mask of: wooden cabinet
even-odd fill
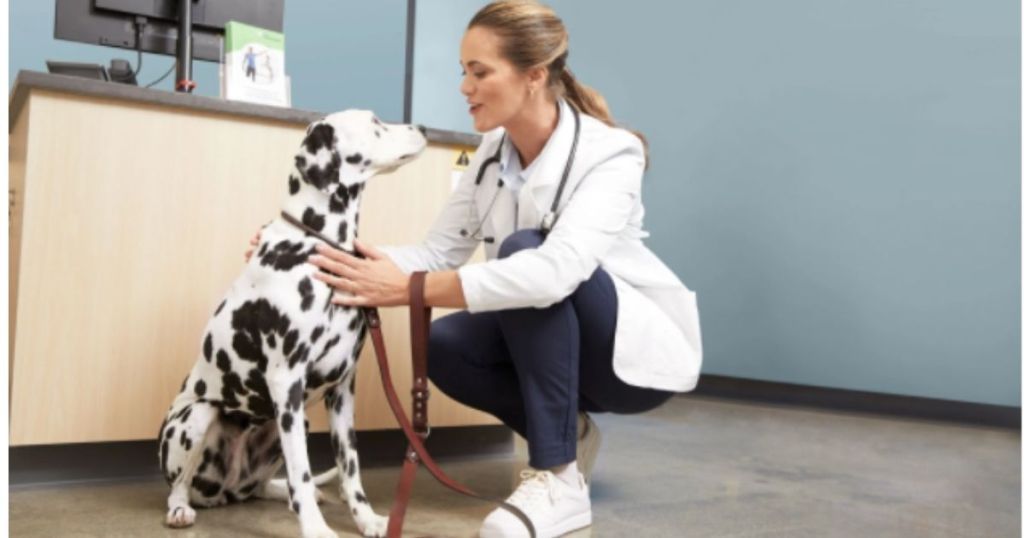
[[[11,446],[154,438],[168,406],[200,351],[202,329],[228,286],[243,268],[243,254],[253,234],[280,211],[294,154],[304,135],[305,122],[288,121],[33,86],[15,85],[10,128],[10,314]],[[393,173],[369,181],[361,210],[360,237],[373,244],[404,244],[420,241],[450,192],[452,174],[459,152],[472,148],[432,142],[420,159]],[[372,343],[366,342],[358,369],[356,423],[360,430],[397,428],[381,389]],[[382,320],[396,386],[408,409],[410,379],[407,308],[382,309]],[[493,417],[459,405],[434,389],[430,403],[430,419],[433,426],[498,424]],[[314,432],[327,429],[321,405],[310,413]],[[435,317],[451,312],[436,308]]]

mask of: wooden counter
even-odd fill
[[[249,238],[277,214],[287,192],[287,176],[308,121],[324,114],[243,104],[54,75],[21,73],[10,98],[10,315],[11,446],[153,439],[171,401],[200,351],[202,329],[231,282],[240,274]],[[406,244],[420,241],[450,192],[452,173],[459,153],[473,148],[479,137],[428,129],[429,146],[420,159],[398,171],[369,180],[361,212],[360,237],[372,244]],[[397,428],[383,394],[371,343],[366,342],[357,373],[356,425],[361,430]],[[407,308],[381,309],[395,386],[408,407],[410,381]],[[434,389],[430,402],[430,421],[433,426],[498,424],[494,417],[460,406]],[[309,411],[314,432],[327,429],[320,405]],[[435,317],[451,312],[435,308]]]

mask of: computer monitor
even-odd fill
[[[56,0],[54,38],[175,56],[179,56],[178,81],[191,78],[191,58],[217,62],[222,61],[224,26],[229,21],[236,21],[279,32],[283,30],[284,0],[190,0],[141,0]],[[182,8],[187,8],[191,24],[185,28],[192,38],[185,43],[179,43]]]

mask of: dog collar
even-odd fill
[[[336,249],[361,259],[366,258],[358,252],[348,250],[329,238],[307,226],[299,220],[285,211],[281,211],[281,215],[284,220],[299,228],[309,234],[325,242],[330,246]]]

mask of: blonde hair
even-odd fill
[[[501,41],[501,55],[522,72],[535,67],[548,67],[548,89],[556,98],[563,97],[580,111],[596,118],[611,127],[620,127],[611,116],[606,100],[602,95],[592,88],[579,82],[566,64],[568,56],[568,34],[562,21],[551,8],[533,0],[499,0],[486,5],[475,14],[467,28],[482,27],[493,30]],[[640,139],[644,146],[645,161],[648,161],[648,142],[641,132],[627,129]]]

